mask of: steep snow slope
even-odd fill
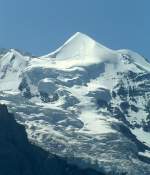
[[[76,34],[72,36],[69,40],[64,43],[63,46],[62,46],[52,53],[49,54],[43,57],[49,57],[56,58],[58,60],[64,60],[69,59],[69,60],[74,58],[79,59],[81,60],[81,56],[84,61],[88,61],[86,59],[94,60],[102,58],[101,57],[101,55],[104,55],[108,53],[109,52],[113,52],[113,51],[96,42],[92,39],[84,34],[77,32]]]
[[[35,58],[26,57],[17,52],[11,50],[7,53],[1,54],[0,63],[1,72],[5,72],[5,76],[2,76],[0,80],[1,86],[0,101],[8,104],[9,108],[17,113],[16,118],[18,121],[25,125],[30,139],[49,151],[59,155],[63,157],[67,156],[69,160],[84,166],[90,166],[99,169],[103,169],[109,174],[120,172],[135,175],[150,174],[150,170],[147,158],[143,157],[145,152],[149,152],[150,148],[149,144],[150,136],[150,112],[149,108],[150,104],[149,98],[150,94],[150,64],[143,57],[138,54],[128,50],[122,50],[114,51],[103,46],[84,34],[80,33],[76,33],[57,50],[47,55],[41,57]],[[13,63],[11,63],[12,58],[11,54],[15,55],[13,59]],[[3,67],[7,67],[6,71],[2,71]],[[10,83],[7,87],[5,82]]]

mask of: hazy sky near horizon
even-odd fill
[[[113,49],[127,48],[138,52],[150,60],[150,48],[149,50],[150,42],[150,0],[0,0],[0,48],[16,48],[21,50],[30,52],[35,55],[40,55],[49,53],[57,48],[72,35],[78,31],[89,35],[102,44]]]

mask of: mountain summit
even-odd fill
[[[50,57],[54,57],[58,59],[75,59],[73,58],[80,59],[85,59],[90,57],[94,58],[99,57],[102,53],[103,52],[109,51],[111,50],[98,43],[94,40],[88,36],[82,33],[78,32],[77,32],[69,39],[59,48],[55,51],[46,56]]]
[[[49,54],[42,57],[43,58],[49,58],[52,60],[56,61],[67,61],[68,63],[64,65],[64,63],[62,62],[63,66],[62,68],[67,66],[67,68],[70,66],[80,65],[84,65],[95,64],[102,62],[110,62],[115,65],[121,65],[121,62],[132,62],[138,65],[144,69],[150,69],[150,67],[146,60],[143,57],[136,53],[132,51],[123,49],[124,50],[118,50],[116,51],[108,48],[97,42],[90,37],[85,34],[78,32],[71,37],[60,47],[55,51]],[[122,70],[122,66],[124,67],[124,64],[120,67]]]
[[[9,110],[16,112],[16,120],[25,126],[29,139],[41,147],[56,155],[66,158],[70,162],[82,167],[90,167],[106,174],[149,175],[150,173],[150,113],[150,64],[145,58],[134,52],[129,50],[111,50],[100,44],[84,34],[80,33],[76,33],[57,50],[45,56],[37,57],[24,56],[20,53],[13,50],[6,52],[1,52],[0,57],[0,102],[8,105]]]

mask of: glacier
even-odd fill
[[[55,51],[46,55],[37,57],[22,53],[14,49],[5,50],[0,52],[0,103],[6,104],[11,112],[16,113],[15,117],[17,121],[25,126],[29,140],[46,150],[62,157],[66,157],[68,161],[76,164],[82,167],[93,167],[97,170],[103,170],[106,174],[121,173],[126,173],[130,175],[150,175],[149,157],[150,145],[150,72],[150,63],[143,57],[137,53],[129,50],[112,50],[102,45],[83,33],[78,32]]]

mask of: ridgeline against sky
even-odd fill
[[[117,0],[113,1],[107,0],[92,0],[94,1],[80,0],[73,1],[67,0],[28,0],[24,1],[16,0],[0,0],[0,48],[15,48],[30,52],[37,55],[40,55],[48,53],[59,46],[69,37],[73,34],[78,31],[82,32],[92,37],[101,43],[113,49],[118,49],[125,48],[133,50],[141,54],[146,58],[150,58],[150,54],[149,50],[150,40],[149,34],[150,28],[150,21],[149,19],[150,13],[149,9],[150,1],[142,0],[144,1],[130,0],[123,1]]]

